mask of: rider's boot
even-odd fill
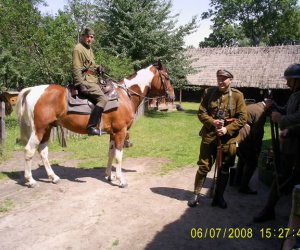
[[[96,105],[94,109],[93,109],[89,119],[87,127],[87,131],[88,135],[101,135],[101,133],[99,129],[97,128],[96,127],[100,120],[104,109],[101,107],[97,106]]]

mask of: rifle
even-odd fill
[[[280,196],[279,184],[278,175],[278,171],[280,168],[280,153],[279,138],[279,134],[278,123],[274,123],[270,117],[271,133],[272,145],[274,161],[274,170],[275,180],[277,188],[278,196]]]
[[[214,172],[213,181],[211,186],[211,190],[210,194],[212,198],[215,191],[216,183],[219,171],[222,165],[222,144],[220,136],[218,136],[217,139],[218,141],[217,150],[215,162]],[[224,126],[224,116],[225,114],[223,110],[219,110],[217,114],[217,118],[222,121]]]

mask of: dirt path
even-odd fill
[[[271,222],[260,225],[251,223],[252,218],[260,209],[265,202],[267,195],[268,188],[259,182],[254,181],[260,193],[256,196],[246,196],[238,193],[235,187],[228,186],[225,197],[230,207],[225,210],[210,207],[211,199],[205,196],[208,189],[203,189],[204,196],[199,206],[195,208],[187,208],[186,201],[191,195],[195,171],[195,168],[188,167],[162,175],[157,174],[164,159],[142,158],[125,160],[123,166],[129,184],[128,188],[120,189],[116,185],[107,183],[104,177],[104,169],[93,169],[89,170],[77,169],[77,161],[67,160],[66,153],[50,154],[50,158],[59,160],[60,164],[53,166],[54,171],[62,178],[61,182],[56,185],[49,183],[43,168],[37,166],[39,159],[35,158],[36,167],[32,174],[38,181],[39,187],[30,189],[22,185],[23,153],[16,153],[13,159],[0,166],[0,172],[12,172],[21,178],[13,178],[0,182],[0,203],[7,199],[12,200],[14,205],[10,212],[0,213],[0,249],[8,250],[13,249],[90,249],[206,249],[252,249],[280,249],[281,240],[274,237],[267,239],[263,238],[260,232],[260,227],[271,228],[286,227],[289,215],[290,197],[286,196],[281,199],[278,205],[276,220]],[[230,239],[229,234],[233,229],[250,233],[244,239],[240,236]],[[190,237],[192,227],[203,231],[202,239]],[[207,229],[211,233],[211,237],[203,235]],[[218,228],[222,228],[219,236],[212,234],[217,232]],[[205,185],[209,187],[211,179]]]

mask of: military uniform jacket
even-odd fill
[[[299,123],[300,121],[300,90],[297,90],[299,91],[293,93],[289,98],[287,103],[283,110],[284,110],[284,114],[280,120],[279,122],[279,126],[282,130],[291,126],[293,126]],[[286,139],[281,142],[282,146],[282,152],[288,154],[297,154],[300,152],[298,152],[300,145],[299,141],[297,137],[291,137]]]
[[[265,106],[263,102],[260,102],[256,103],[247,105],[247,116],[248,114],[247,122],[239,132],[240,136],[240,141],[239,146],[242,147],[244,146],[251,149],[253,153],[253,151],[255,151],[259,153],[261,148],[263,136],[264,136],[264,126],[266,119],[266,115]]]
[[[239,131],[245,124],[247,120],[247,113],[246,106],[243,94],[238,90],[233,88],[229,88],[225,93],[219,91],[218,87],[212,87],[207,89],[206,89],[201,100],[198,112],[198,118],[203,124],[200,134],[202,137],[202,143],[208,144],[217,139],[216,130],[212,122],[216,119],[218,119],[217,114],[219,110],[222,110],[224,113],[225,120],[229,118],[236,118],[230,123],[225,123],[224,125],[227,129],[227,134],[221,137],[222,144],[226,144],[233,143],[239,141]]]
[[[72,64],[73,62],[72,68],[73,82],[76,86],[83,83],[97,83],[98,79],[96,75],[96,69],[98,66],[95,62],[95,58],[93,52],[91,48],[82,43],[78,43],[74,48],[73,50],[72,59]]]

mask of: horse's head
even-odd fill
[[[149,94],[151,96],[163,96],[167,99],[171,101],[175,100],[175,95],[174,90],[171,84],[171,82],[168,76],[168,73],[165,67],[161,62],[160,59],[158,62],[151,67],[151,70],[154,74],[154,76],[151,83],[151,88]]]

